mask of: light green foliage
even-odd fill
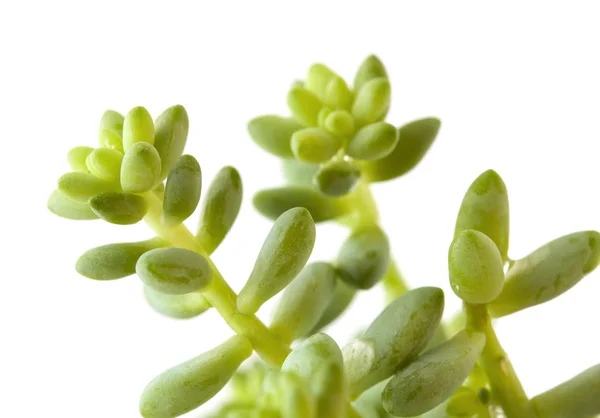
[[[145,142],[150,144],[154,144],[154,134],[155,136],[154,124],[151,116],[145,108],[139,106],[130,110],[124,118],[123,127],[123,148],[125,152],[134,144],[140,142]]]
[[[533,398],[532,403],[540,418],[587,418],[600,414],[600,364],[588,369],[569,380]]]
[[[455,228],[455,238],[462,230],[469,229],[480,231],[493,240],[498,248],[503,260],[507,259],[509,240],[509,204],[506,186],[500,176],[494,170],[488,170],[480,175],[471,185],[464,196],[458,215]]]
[[[335,285],[334,292],[328,305],[321,316],[319,321],[308,334],[315,334],[335,320],[345,311],[355,298],[357,291],[357,289],[349,285],[343,281],[337,278]]]
[[[199,315],[203,313],[211,307],[210,303],[206,299],[201,292],[194,292],[183,294],[168,294],[159,292],[148,286],[144,286],[144,293],[146,300],[151,307],[157,312],[168,317],[179,319],[188,319]]]
[[[453,417],[474,417],[482,407],[477,394],[472,388],[462,386],[457,391],[452,394],[445,404],[443,402],[441,405],[445,406],[446,412]]]
[[[110,223],[121,225],[129,225],[134,224],[143,219],[147,211],[147,204],[145,199],[141,196],[130,193],[114,192],[108,192],[92,197],[89,201],[89,205],[93,212],[99,217]]]
[[[343,160],[333,160],[323,164],[315,175],[313,180],[318,190],[324,195],[332,197],[340,197],[348,194],[357,186],[361,173],[360,167],[351,161]]]
[[[336,266],[341,279],[353,286],[359,289],[368,289],[374,286],[383,276],[387,270],[390,258],[390,251],[388,239],[384,232],[377,225],[372,225],[355,230],[345,241],[342,246],[337,257]]]
[[[466,229],[459,233],[450,247],[448,258],[450,281],[452,288],[456,295],[466,302],[476,304],[482,304],[491,302],[501,293],[504,283],[503,261],[496,245],[491,239],[484,234],[476,230]]]
[[[381,396],[382,393],[389,380],[387,379],[373,386],[361,394],[361,395],[354,403],[354,407],[360,414],[362,418],[392,418],[392,416],[383,408]]]
[[[134,193],[143,193],[155,187],[158,184],[161,167],[161,161],[158,153],[154,146],[146,142],[138,142],[129,146],[125,154],[122,163],[120,177],[123,190]]]
[[[242,362],[252,354],[252,346],[246,337],[237,335],[215,348],[199,356],[178,365],[164,372],[151,381],[145,388],[140,401],[140,413],[145,418],[170,418],[179,416],[196,408],[214,396],[226,384]]]
[[[497,318],[552,300],[574,286],[586,275],[595,269],[600,262],[600,233],[595,231],[581,231],[561,237],[546,244],[524,258],[516,261],[508,272],[502,293],[490,306],[490,313]]]
[[[257,311],[261,305],[288,285],[305,265],[313,249],[316,234],[314,222],[309,212],[303,208],[294,208],[285,212],[276,220],[259,253],[252,271],[237,300],[237,307],[243,314],[251,314]]]
[[[68,152],[67,156],[67,160],[72,170],[85,173],[88,173],[88,168],[86,163],[87,157],[93,152],[94,148],[86,146],[78,146],[73,148]]]
[[[213,179],[204,198],[200,219],[196,236],[201,245],[208,253],[212,253],[221,243],[231,228],[236,219],[240,209],[242,201],[243,191],[242,181],[239,172],[233,167],[228,166],[221,169]]]
[[[305,88],[298,86],[294,86],[289,92],[287,98],[288,107],[295,118],[304,125],[314,127],[318,126],[319,118],[319,113],[324,106],[324,104],[316,95]]]
[[[345,80],[337,75],[328,82],[323,100],[327,105],[333,107],[333,108],[349,110],[352,104],[353,99],[353,95]]]
[[[369,81],[364,84],[358,94],[352,106],[352,114],[356,120],[358,126],[362,126],[382,120],[386,115],[390,106],[391,94],[391,89],[389,81],[385,78],[377,78]]]
[[[336,111],[329,112],[320,126],[332,135],[339,136],[343,138],[352,136],[354,134],[355,130],[354,120],[352,116],[348,111],[342,110],[334,110]]]
[[[392,415],[402,417],[410,417],[427,412],[439,405],[454,393],[468,376],[485,344],[485,336],[481,333],[470,333],[463,331],[447,342],[425,353],[405,368],[401,369],[389,382],[382,394],[384,408]]]
[[[110,181],[119,181],[122,161],[123,159],[123,154],[117,150],[106,148],[98,148],[91,152],[86,159],[86,165],[89,172],[99,178]]]
[[[111,280],[123,278],[128,276],[134,274],[137,261],[145,252],[161,247],[165,245],[164,241],[158,238],[154,238],[146,241],[127,243],[117,243],[105,245],[86,251],[77,261],[75,267],[78,273],[88,278],[96,280]]]
[[[386,70],[383,64],[378,57],[374,55],[370,55],[362,62],[355,76],[353,86],[355,92],[359,92],[366,83],[371,80],[378,78],[388,78]]]
[[[292,118],[287,118],[274,115],[266,115],[255,118],[248,123],[248,131],[250,136],[254,141],[258,145],[265,150],[281,158],[292,158],[291,140],[293,133],[303,128],[303,125]]]
[[[441,289],[433,287],[422,287],[409,291],[387,306],[362,335],[344,348],[344,355],[351,393],[356,396],[373,385],[390,376],[399,368],[408,364],[415,359],[424,348],[433,335],[440,322],[444,306],[444,295]]]
[[[303,162],[310,163],[319,163],[324,162],[332,158],[338,151],[342,144],[339,138],[331,135],[319,128],[306,128],[295,132],[292,136],[291,141],[292,152],[297,159]]]
[[[162,222],[167,226],[171,227],[180,224],[194,212],[199,202],[201,193],[202,183],[202,178],[200,165],[196,159],[190,155],[182,155],[172,168],[167,179],[164,195],[163,205]]]
[[[70,172],[60,177],[58,181],[58,189],[70,199],[81,202],[86,202],[91,198],[97,195],[117,190],[119,189],[118,183],[100,179],[89,173],[77,172]]]
[[[189,128],[189,121],[187,113],[184,107],[180,105],[176,105],[167,109],[156,119],[155,128],[154,146],[159,154],[161,162],[160,181],[165,179],[173,166],[184,150],[187,139]]]
[[[123,115],[113,110],[108,110],[104,112],[100,122],[98,134],[99,138],[99,146],[101,147],[123,152],[123,143],[122,139],[124,119]]]
[[[208,261],[202,256],[196,252],[181,248],[174,248],[161,248],[148,251],[139,258],[136,265],[136,271],[141,280],[148,286],[157,291],[165,294],[180,295],[200,290],[208,286],[212,277],[212,270]]]
[[[305,163],[294,159],[282,159],[282,172],[283,176],[288,183],[292,185],[312,186],[314,176],[319,169],[320,165],[318,164]]]
[[[322,194],[313,188],[306,186],[287,186],[278,188],[262,190],[256,193],[253,199],[253,203],[255,207],[261,214],[270,219],[275,219],[287,210],[297,207],[304,207],[309,211],[315,222],[322,222],[340,217],[347,214],[349,210],[345,200],[328,197]]]
[[[88,204],[73,200],[66,196],[64,193],[57,189],[51,193],[48,199],[47,204],[48,209],[54,214],[67,219],[76,220],[89,220],[98,219],[98,217],[92,210]]]
[[[396,178],[405,174],[412,170],[423,158],[431,146],[437,135],[441,124],[438,118],[424,118],[406,124],[399,128],[397,144],[391,153],[383,158],[371,161],[364,164],[363,169],[366,179],[371,182],[378,182],[387,181]]]
[[[390,154],[396,146],[398,141],[398,131],[393,125],[383,122],[377,122],[361,128],[348,144],[347,153],[350,157],[362,160],[371,160],[383,158]]]
[[[317,323],[327,308],[334,294],[336,283],[335,269],[330,263],[318,262],[306,266],[284,291],[275,311],[270,327],[272,331],[279,335],[285,340],[290,342],[308,333]]]
[[[300,344],[286,359],[281,369],[285,371],[292,371],[310,383],[310,390],[317,402],[317,412],[316,417],[320,418],[339,417],[345,416],[347,401],[347,388],[343,368],[343,361],[341,352],[335,341],[325,334],[315,334]]]
[[[306,79],[306,88],[319,97],[319,98],[324,99],[326,96],[327,86],[329,85],[330,81],[338,77],[332,70],[325,65],[320,63],[316,63],[310,66]]]

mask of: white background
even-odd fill
[[[280,184],[278,161],[257,148],[246,135],[246,121],[261,113],[286,113],[285,95],[292,80],[303,77],[310,63],[321,60],[350,80],[362,59],[372,52],[380,56],[388,68],[393,88],[393,105],[388,119],[397,125],[429,114],[442,118],[440,136],[421,165],[404,178],[373,187],[396,256],[411,285],[436,285],[447,291],[447,315],[460,305],[448,286],[446,256],[458,207],[468,185],[481,172],[492,167],[502,175],[509,189],[511,209],[511,256],[517,259],[550,239],[578,230],[600,228],[598,145],[600,141],[600,27],[594,2],[529,2],[431,2],[181,2],[67,2],[55,1],[8,1],[0,3],[0,114],[2,194],[1,200],[0,305],[0,416],[12,418],[47,416],[99,418],[137,416],[137,400],[145,384],[160,371],[198,354],[224,340],[231,334],[214,311],[190,321],[173,321],[155,314],[143,301],[140,281],[135,277],[103,284],[77,276],[73,266],[81,252],[104,243],[148,238],[146,226],[119,227],[101,222],[72,222],[53,216],[46,210],[46,198],[67,166],[65,154],[73,145],[95,145],[98,120],[107,107],[124,112],[136,105],[145,105],[155,116],[167,107],[181,102],[189,111],[191,126],[187,152],[199,158],[206,183],[222,165],[234,165],[242,172],[246,193],[242,213],[230,236],[215,254],[215,261],[235,290],[241,288],[270,225],[251,207],[250,198],[257,189]],[[600,361],[597,332],[600,313],[600,272],[596,272],[558,299],[499,321],[498,334],[531,396]],[[375,290],[360,296],[350,313],[330,331],[342,345],[360,324],[367,324],[381,308],[381,295]],[[328,225],[320,227],[313,259],[332,259],[346,232],[340,228]],[[270,305],[260,313],[267,320]],[[204,416],[203,409],[189,416]]]

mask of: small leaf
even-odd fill
[[[171,227],[180,224],[194,212],[199,202],[201,193],[202,183],[201,169],[197,160],[192,155],[184,155],[180,157],[172,168],[167,179],[163,203],[163,207],[162,220],[165,225]]]
[[[91,220],[98,219],[98,217],[91,209],[88,204],[72,200],[59,190],[58,189],[50,194],[47,202],[47,206],[50,211],[56,215],[67,219],[76,220]]]
[[[306,83],[305,87],[320,98],[323,100],[326,94],[327,87],[331,80],[338,77],[332,70],[323,64],[319,63],[315,63],[309,68],[308,73],[306,79]]]
[[[436,118],[423,118],[409,123],[399,128],[397,144],[391,153],[382,158],[367,162],[363,167],[366,178],[371,182],[378,182],[387,181],[396,178],[405,174],[412,170],[423,158],[431,146],[436,137],[440,127],[440,121]]]
[[[294,117],[301,123],[306,126],[314,127],[318,126],[319,117],[319,113],[324,106],[323,102],[314,94],[305,88],[296,86],[289,91],[287,98],[287,103],[290,110]]]
[[[389,413],[395,416],[415,416],[429,411],[439,405],[451,396],[466,379],[477,360],[485,344],[485,336],[481,333],[470,333],[462,331],[450,340],[424,354],[405,368],[401,369],[389,382],[382,394],[383,406]]]
[[[291,146],[294,156],[299,160],[308,163],[319,163],[324,162],[332,158],[338,151],[341,147],[342,143],[340,139],[331,135],[319,128],[306,128],[293,133],[291,141]]]
[[[154,188],[159,180],[161,165],[160,157],[156,149],[150,144],[146,142],[137,142],[129,147],[126,152],[123,159],[120,176],[122,186],[124,191],[135,193],[142,193]]]
[[[265,150],[281,158],[289,158],[293,157],[291,146],[291,140],[293,133],[305,127],[293,118],[287,118],[274,115],[266,115],[255,118],[248,123],[248,132],[255,143]]]
[[[151,307],[157,312],[170,318],[183,319],[187,319],[198,316],[208,310],[211,306],[204,296],[199,292],[193,292],[185,294],[177,295],[162,293],[155,290],[148,286],[144,286],[144,292],[146,300]]]
[[[600,233],[595,231],[581,231],[564,236],[554,240],[539,248],[524,258],[516,261],[508,271],[502,293],[489,305],[491,316],[500,317],[552,300],[572,288],[584,277],[596,268],[600,262]]]
[[[247,282],[239,294],[237,301],[238,310],[242,313],[247,315],[255,313],[263,303],[275,295],[289,284],[305,265],[313,249],[315,238],[315,225],[309,212],[303,208],[294,208],[283,213],[275,222],[261,249],[249,278]]]
[[[294,158],[282,159],[282,169],[285,180],[292,185],[301,185],[312,186],[314,176],[319,169],[320,164],[306,163],[299,161]]]
[[[374,55],[370,55],[362,62],[355,76],[353,87],[355,94],[358,94],[364,85],[368,82],[374,79],[379,78],[387,78],[388,76],[385,68],[382,62]]]
[[[198,291],[208,286],[212,277],[212,270],[208,261],[201,255],[193,251],[176,247],[155,249],[147,252],[140,257],[136,265],[136,271],[142,282],[158,292],[174,295],[180,295]]]
[[[202,247],[210,254],[217,248],[226,236],[234,223],[238,215],[242,203],[243,191],[242,181],[239,172],[233,167],[228,166],[221,169],[213,179],[204,198],[197,234],[196,236]]]
[[[187,113],[185,109],[182,105],[176,105],[167,109],[156,119],[155,126],[156,131],[154,145],[160,157],[161,165],[159,180],[163,181],[167,176],[172,167],[183,152],[187,141],[189,126],[189,121]]]
[[[351,235],[343,244],[339,252],[336,262],[337,270],[341,279],[347,283],[359,289],[369,289],[382,279],[388,267],[390,256],[390,251],[388,239],[384,232],[377,225],[372,225],[355,230]]]
[[[147,204],[145,199],[141,196],[129,193],[115,192],[109,192],[95,196],[89,200],[89,204],[94,213],[99,217],[110,223],[121,225],[130,225],[139,222],[145,215],[147,211]]]
[[[384,158],[392,152],[396,146],[399,138],[398,131],[394,126],[384,122],[377,122],[363,127],[350,141],[347,148],[347,155],[353,158],[361,160],[372,160]]]
[[[336,279],[336,282],[334,292],[328,305],[321,316],[318,322],[309,333],[303,336],[315,334],[338,318],[347,308],[351,303],[356,295],[356,288],[350,286],[341,280]]]
[[[270,328],[275,333],[281,336],[285,341],[290,342],[308,333],[317,323],[328,306],[334,294],[336,282],[335,270],[331,264],[323,262],[317,262],[305,266],[297,276],[284,291],[274,313]]]
[[[100,194],[117,190],[119,188],[118,183],[100,179],[91,174],[80,172],[71,172],[60,177],[58,181],[58,188],[64,195],[73,200],[84,203],[88,201],[90,198]]]
[[[120,152],[113,149],[105,148],[98,148],[91,152],[86,159],[86,165],[90,173],[97,177],[108,181],[112,181],[116,182],[119,181],[121,166],[123,158],[123,154]]]
[[[350,161],[342,160],[335,160],[324,164],[314,176],[314,183],[321,193],[331,197],[340,197],[348,194],[353,191],[358,184],[360,178],[361,172],[359,167]]]
[[[134,144],[140,142],[145,142],[150,144],[154,144],[154,124],[151,116],[145,108],[137,106],[130,110],[125,117],[123,124],[123,148],[125,152]]]
[[[339,109],[350,110],[351,106],[352,106],[353,96],[345,80],[338,76],[336,76],[330,79],[325,89],[324,95],[322,99],[327,105],[335,109]]]
[[[87,173],[89,172],[86,163],[87,158],[91,153],[95,149],[87,146],[78,146],[73,148],[68,152],[67,156],[67,160],[72,170],[78,172]]]
[[[102,130],[109,129],[114,131],[120,135],[122,135],[123,128],[124,122],[124,116],[118,112],[111,110],[106,110],[102,115],[99,127],[100,133]]]
[[[391,90],[389,81],[385,78],[377,78],[369,81],[361,88],[352,106],[352,114],[356,120],[358,126],[364,126],[384,119],[389,109],[391,98]]]
[[[151,381],[145,388],[140,401],[140,413],[145,418],[170,418],[179,416],[195,409],[210,399],[220,391],[231,378],[241,363],[252,354],[252,345],[246,337],[240,335],[236,335],[217,347],[199,356],[178,365],[164,372]]]
[[[99,147],[110,149],[123,153],[123,139],[122,141],[124,118],[122,114],[112,110],[107,110],[103,115],[99,127]]]
[[[84,253],[78,260],[76,264],[76,269],[78,273],[88,278],[99,280],[108,280],[119,279],[134,274],[137,261],[141,255],[150,250],[164,246],[165,242],[158,238],[154,238],[146,241],[127,243],[118,243],[110,244],[91,249]]]
[[[344,110],[334,110],[336,111],[329,112],[321,125],[325,130],[335,136],[344,137],[349,137],[353,135],[355,131],[354,119],[350,113]]]

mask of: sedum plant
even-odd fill
[[[389,241],[378,220],[377,208],[369,188],[370,183],[388,181],[407,173],[422,159],[436,137],[441,124],[437,118],[421,118],[398,127],[385,121],[392,94],[387,72],[378,58],[370,55],[360,66],[351,85],[322,63],[311,66],[305,80],[294,83],[287,96],[291,117],[268,115],[255,118],[248,125],[250,137],[262,148],[281,158],[286,185],[256,192],[253,202],[258,211],[274,221],[242,289],[235,293],[210,258],[233,225],[242,203],[242,179],[234,167],[223,167],[204,191],[201,168],[194,156],[183,154],[188,134],[188,115],[182,106],[172,106],[154,120],[144,107],[133,108],[124,116],[110,109],[101,117],[97,147],[74,147],[67,156],[72,171],[60,177],[47,207],[58,216],[74,220],[97,220],[126,226],[144,220],[153,232],[146,241],[109,244],[86,251],[74,265],[81,276],[100,281],[119,279],[138,274],[147,302],[157,312],[176,319],[189,319],[214,307],[236,334],[230,339],[157,375],[141,392],[140,415],[146,418],[174,418],[196,409],[229,384],[230,396],[213,418],[378,418],[403,417],[452,418],[587,418],[600,414],[600,366],[592,367],[571,380],[529,399],[494,331],[493,320],[550,301],[574,286],[600,263],[600,232],[580,231],[551,241],[520,260],[509,259],[509,206],[506,186],[496,171],[485,171],[470,185],[459,208],[454,235],[448,251],[449,283],[465,306],[449,324],[441,323],[445,295],[440,288],[424,286],[410,290],[391,256]],[[326,334],[327,327],[348,309],[357,294],[381,285],[387,301],[381,313],[351,341],[337,342]],[[332,220],[348,227],[349,233],[335,260],[308,262],[316,237],[316,224]],[[255,315],[259,307],[280,293],[279,300],[267,325]],[[201,213],[195,234],[184,223],[199,207]]]

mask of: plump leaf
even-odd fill
[[[385,68],[383,64],[378,57],[374,55],[370,55],[362,62],[355,76],[353,86],[354,92],[358,93],[366,83],[374,79],[379,78],[387,78],[388,76]]]
[[[309,68],[305,83],[305,87],[321,99],[325,98],[327,87],[332,79],[333,79],[339,76],[325,65],[320,63],[315,63]]]
[[[124,118],[123,127],[123,148],[125,152],[134,144],[140,142],[145,142],[150,144],[154,144],[154,137],[155,133],[154,128],[154,124],[151,116],[145,108],[138,106],[130,110]]]
[[[294,119],[273,115],[266,115],[255,118],[248,123],[248,132],[255,143],[265,150],[281,158],[292,158],[291,140],[293,133],[305,127],[302,124]]]
[[[335,109],[350,110],[353,100],[353,95],[348,85],[344,79],[338,76],[336,76],[330,79],[325,89],[324,95],[322,99],[325,104]]]
[[[455,294],[466,302],[474,304],[484,304],[492,301],[501,293],[504,283],[503,260],[494,242],[484,234],[475,230],[468,229],[460,232],[450,247],[448,259],[450,283]]]
[[[391,414],[395,416],[413,417],[429,411],[438,406],[453,394],[466,379],[477,360],[485,344],[485,336],[481,333],[462,331],[450,340],[435,348],[425,353],[405,368],[401,369],[389,382],[382,394],[383,406]]]
[[[283,176],[288,183],[292,185],[297,185],[312,186],[313,182],[313,178],[319,169],[320,165],[318,164],[306,163],[299,161],[294,158],[282,159],[282,168]]]
[[[290,342],[308,333],[318,322],[331,301],[334,294],[336,282],[335,268],[330,264],[322,261],[306,265],[303,269],[284,291],[274,313],[270,328],[274,332],[279,335],[286,341]]]
[[[100,122],[98,136],[99,134],[99,147],[110,149],[123,153],[123,142],[122,138],[123,132],[124,116],[117,112],[112,110],[106,110],[103,115]]]
[[[355,126],[353,117],[348,111],[342,110],[334,110],[336,111],[329,112],[320,125],[324,130],[335,136],[338,136],[344,138],[351,137],[355,131]]]
[[[342,145],[341,139],[329,134],[320,128],[306,128],[295,132],[292,136],[291,143],[292,152],[298,160],[308,163],[319,163],[324,162],[332,158],[338,151]]]
[[[245,314],[254,314],[263,303],[275,295],[289,284],[305,265],[313,249],[316,234],[314,222],[308,210],[301,208],[293,208],[282,214],[276,221],[264,242],[248,280],[238,296],[237,305],[239,311]]]
[[[371,225],[355,230],[344,242],[337,256],[336,265],[340,278],[350,285],[360,289],[368,289],[374,286],[378,281],[382,279],[388,267],[390,256],[390,251],[388,239],[384,232],[377,225]]]
[[[50,211],[56,215],[67,219],[76,220],[89,220],[98,219],[98,217],[91,209],[88,203],[84,203],[70,199],[64,193],[57,189],[58,190],[53,191],[49,197],[47,202],[47,206]]]
[[[105,180],[98,178],[92,174],[80,172],[70,172],[60,177],[58,181],[58,188],[64,195],[73,200],[80,202],[85,203],[91,198],[97,195],[108,192],[115,191],[119,189],[118,183]]]
[[[600,233],[595,231],[581,231],[564,236],[554,240],[539,248],[524,258],[514,262],[507,274],[503,290],[499,297],[489,305],[490,313],[495,317],[501,317],[552,300],[573,287],[586,275],[595,269],[600,262]]]
[[[315,334],[335,320],[344,312],[354,299],[357,291],[354,287],[350,286],[341,280],[340,281],[336,274],[336,281],[333,295],[329,303],[320,318],[318,322],[307,335]]]
[[[122,160],[120,177],[123,190],[128,192],[137,193],[143,193],[153,188],[158,184],[161,167],[161,161],[158,153],[154,146],[146,142],[138,142],[129,146]]]
[[[395,147],[391,153],[382,158],[367,162],[363,165],[363,169],[366,179],[371,182],[378,182],[387,181],[396,178],[405,174],[414,168],[423,158],[437,136],[440,126],[440,120],[436,118],[423,118],[425,119],[416,120],[400,127],[398,131],[398,139]]]
[[[192,155],[182,155],[172,167],[167,179],[164,196],[163,205],[162,221],[167,226],[171,227],[180,224],[194,212],[199,202],[201,193],[202,183],[201,169],[197,160]]]
[[[239,172],[233,167],[228,166],[221,169],[216,175],[212,181],[204,198],[196,237],[203,247],[208,253],[212,253],[221,243],[233,225],[238,215],[242,203],[243,191],[242,181]]]
[[[368,125],[359,130],[349,143],[346,151],[347,155],[353,158],[361,160],[372,160],[384,158],[393,151],[397,144],[399,136],[398,131],[394,126],[384,122],[377,122]]]
[[[390,84],[387,78],[377,78],[369,81],[364,84],[358,93],[354,101],[352,108],[352,114],[356,121],[358,126],[364,126],[384,119],[389,109],[391,98],[391,89]]]
[[[155,138],[154,145],[160,157],[161,163],[161,169],[159,179],[162,182],[167,176],[172,167],[183,152],[186,144],[189,128],[189,122],[188,115],[185,109],[182,105],[176,105],[167,109],[156,119],[155,126]]]
[[[144,286],[144,294],[147,302],[155,311],[170,318],[183,319],[188,319],[199,315],[203,313],[211,307],[210,303],[206,299],[200,292],[194,292],[178,295],[168,294],[159,292],[148,286]]]
[[[353,191],[358,184],[361,173],[360,167],[351,161],[343,160],[333,160],[322,165],[314,177],[314,183],[321,193],[331,197],[341,197]]]
[[[305,88],[298,86],[293,86],[289,92],[287,98],[287,103],[290,110],[295,119],[305,126],[316,127],[318,124],[319,119],[318,117],[319,113],[324,106],[323,102],[313,93]]]
[[[127,243],[118,243],[110,244],[91,249],[86,252],[77,260],[76,267],[77,272],[86,277],[97,280],[111,280],[126,277],[135,273],[135,267],[138,260],[145,252],[164,246],[165,242],[157,237],[146,241]]]
[[[142,196],[129,193],[115,192],[108,192],[92,197],[89,201],[89,205],[93,212],[99,217],[110,223],[121,225],[129,225],[134,224],[143,219],[148,209],[146,201]]]
[[[136,271],[141,280],[148,286],[157,291],[163,293],[175,295],[180,295],[200,290],[206,287],[210,283],[212,276],[212,270],[208,261],[201,255],[193,251],[181,248],[161,248],[148,251],[139,258],[136,265]]]
[[[123,154],[117,150],[106,148],[98,148],[91,152],[86,159],[86,165],[90,173],[102,179],[115,182],[119,181],[120,177],[121,166],[123,158]]]
[[[246,337],[240,335],[236,335],[214,349],[165,371],[150,382],[143,391],[140,401],[140,412],[143,418],[171,418],[179,416],[195,409],[216,395],[226,384],[242,362],[252,354],[252,345]]]
[[[73,171],[87,173],[89,173],[86,162],[87,158],[91,153],[95,149],[87,146],[78,146],[71,149],[67,154],[67,160],[70,166]]]

